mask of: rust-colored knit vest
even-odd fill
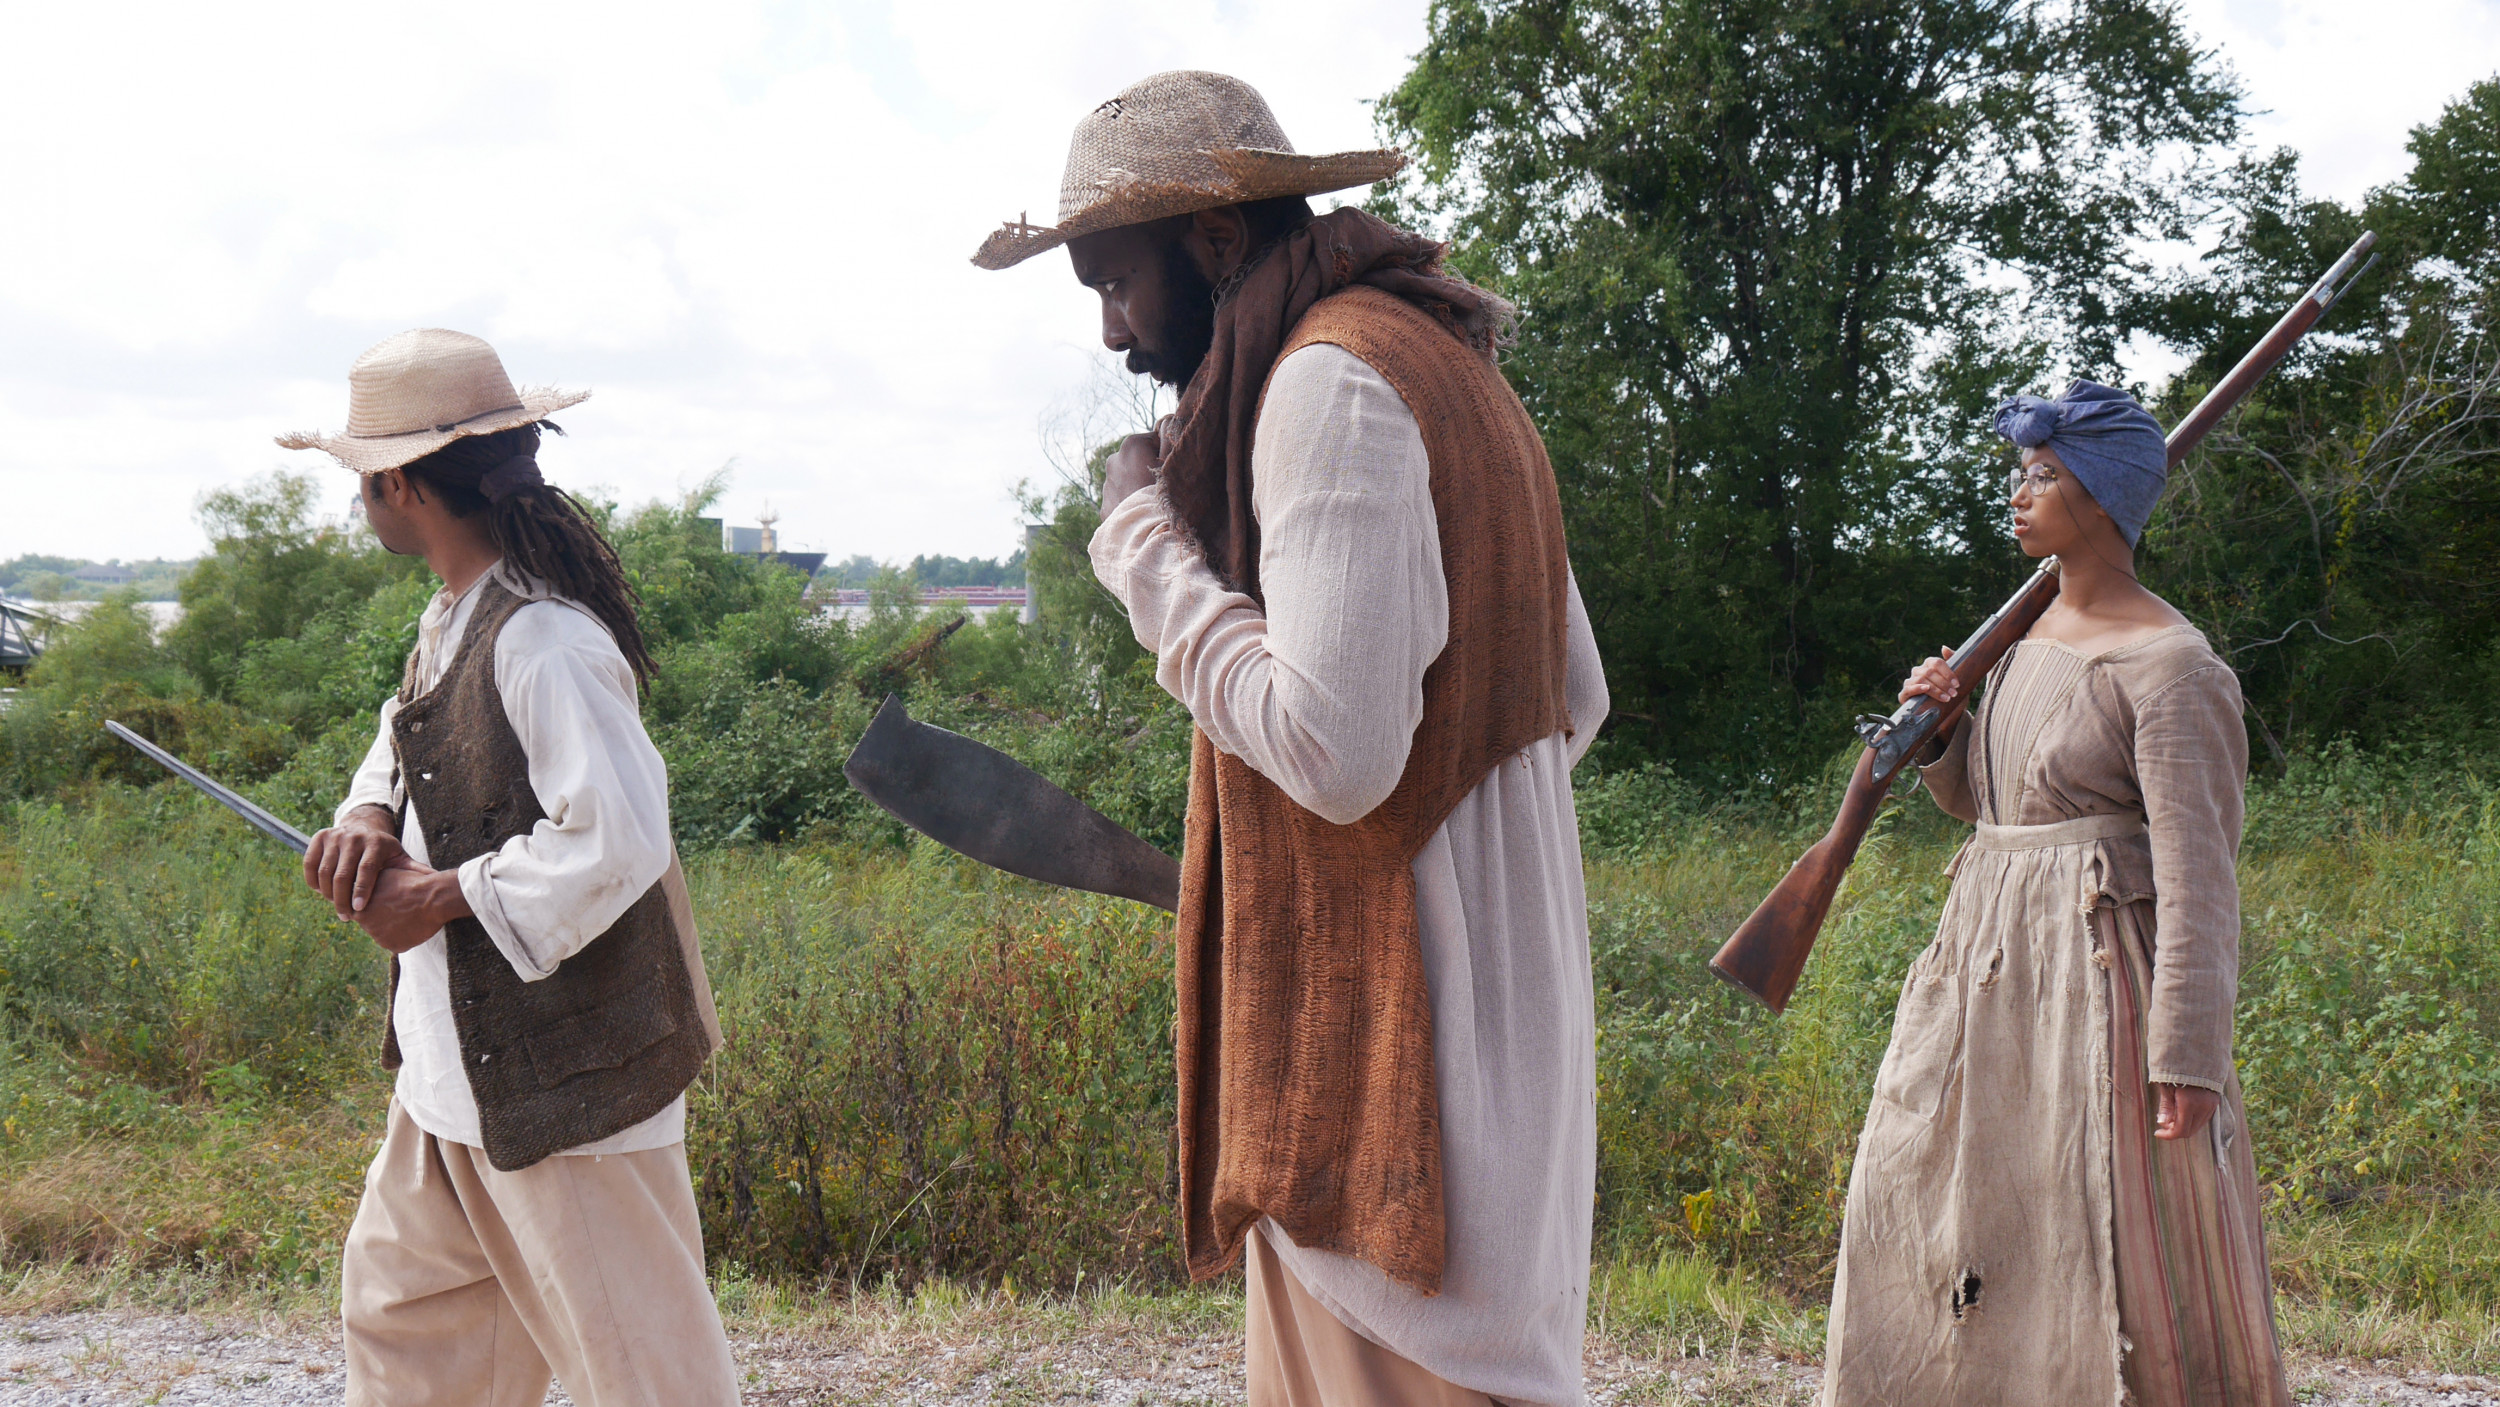
[[[1456,806],[1504,758],[1566,727],[1567,560],[1553,470],[1529,416],[1497,369],[1409,302],[1360,286],[1318,302],[1295,327],[1277,360],[1315,342],[1340,346],[1375,368],[1400,394],[1423,432],[1449,602],[1449,642],[1423,679],[1424,710],[1401,781],[1386,802],[1350,826],[1331,825],[1200,733],[1194,742],[1178,930],[1178,1112],[1186,1255],[1194,1279],[1230,1268],[1252,1223],[1271,1215],[1297,1245],[1357,1257],[1427,1294],[1439,1290],[1447,1246],[1430,1004],[1421,957],[1412,862]]]

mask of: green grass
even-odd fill
[[[724,1302],[755,1321],[824,1322],[847,1304],[885,1316],[1094,1314],[1109,1296],[1145,1317],[1238,1313],[1182,1286],[1171,1206],[1171,953],[1166,921],[1128,904],[1046,891],[921,847],[790,844],[713,850],[689,861],[713,982],[733,1042],[692,1091],[691,1159]],[[129,1297],[323,1304],[388,1089],[375,1064],[381,962],[294,879],[291,861],[184,794],[105,786],[72,807],[24,806],[0,820],[0,1202],[0,1308]],[[2409,795],[2347,756],[2259,791],[2242,876],[2248,925],[2239,1036],[2288,1341],[2312,1353],[2500,1370],[2500,1194],[2487,1192],[2500,1142],[2489,1085],[2500,1059],[2491,917],[2500,892],[2500,812],[2472,787]],[[1592,854],[1590,888],[1600,1020],[1600,1186],[1592,1322],[1606,1341],[1671,1358],[1741,1347],[1812,1358],[1855,1138],[1902,970],[1931,933],[1956,835],[1916,800],[1888,811],[1856,868],[1789,1014],[1775,1018],[1711,980],[1704,961],[1799,847],[1788,828],[1699,811],[1663,784],[1591,797],[1594,834],[1664,839]]]

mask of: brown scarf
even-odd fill
[[[1212,345],[1167,424],[1160,477],[1171,504],[1227,587],[1263,601],[1258,581],[1259,530],[1252,509],[1254,427],[1268,378],[1289,334],[1316,303],[1357,283],[1379,288],[1421,309],[1489,360],[1508,331],[1514,311],[1506,301],[1443,270],[1448,245],[1397,228],[1350,206],[1321,216],[1273,243],[1231,276],[1220,290]]]

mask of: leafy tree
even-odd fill
[[[116,683],[128,683],[158,698],[196,697],[200,689],[155,641],[152,621],[131,596],[120,596],[99,604],[70,626],[55,632],[46,649],[29,672],[27,686],[66,695],[92,694]]]
[[[2148,237],[2184,235],[2218,177],[2203,152],[2236,132],[2237,98],[2223,74],[2156,0],[1436,0],[1425,51],[1382,110],[1387,128],[1421,155],[1420,178],[1387,201],[1392,214],[1442,222],[1459,240],[1461,268],[1518,299],[1527,329],[1508,369],[1545,433],[1561,482],[1580,582],[1605,649],[1617,710],[1639,745],[1720,784],[1789,781],[1828,757],[1846,715],[1884,699],[1906,663],[1962,630],[2020,573],[2001,526],[2001,452],[1981,434],[1984,408],[2001,394],[2041,384],[2048,354],[2104,375],[2149,276],[2134,249]]]
[[[773,592],[765,583],[780,580],[791,588],[803,588],[806,580],[786,566],[724,551],[703,515],[726,490],[726,472],[716,473],[695,487],[676,505],[652,502],[622,517],[606,505],[593,505],[641,599],[640,628],[657,653],[665,645],[703,639],[726,617],[758,609]],[[785,592],[795,600],[796,589]]]
[[[0,591],[23,595],[33,599],[47,599],[38,593],[48,589],[56,593],[71,572],[87,564],[83,559],[37,554],[25,554],[0,563]]]
[[[106,719],[118,721],[220,775],[246,780],[265,776],[285,760],[291,740],[286,731],[223,701],[203,698],[197,682],[155,641],[152,620],[132,595],[123,594],[99,603],[75,623],[51,635],[46,651],[28,675],[25,693],[0,715],[0,796],[35,796],[107,779],[152,784],[163,774],[104,729]]]
[[[987,586],[1019,586],[1025,584],[1025,552],[1020,550],[1003,559],[917,555],[904,571],[922,587]]]
[[[2302,194],[2296,159],[2286,151],[2244,163],[2231,182],[2230,215],[2212,252],[2144,306],[2142,324],[2193,356],[2161,408],[2175,418],[2366,228],[2377,230],[2384,262],[2180,473],[2148,533],[2141,562],[2147,581],[2186,609],[2240,670],[2253,735],[2280,765],[2294,752],[2346,733],[2370,742],[2432,734],[2467,740],[2489,725],[2494,682],[2500,682],[2500,588],[2489,568],[2500,539],[2500,262],[2492,200],[2500,196],[2500,79],[2484,81],[2411,136],[2414,169],[2355,208]]]
[[[1025,553],[1021,549],[1006,558],[963,558],[941,555],[917,555],[901,572],[922,588],[969,586],[1020,586],[1025,584]],[[819,580],[830,586],[853,589],[867,588],[890,568],[861,553],[841,563],[825,565],[818,573]]]
[[[2416,162],[2406,183],[2383,201],[2426,255],[2466,268],[2488,271],[2500,254],[2500,75],[2474,85],[2462,99],[2449,105],[2437,121],[2414,130],[2407,145]]]
[[[819,569],[818,581],[839,588],[865,588],[887,569],[873,558],[863,554],[857,554],[845,561],[838,563],[829,563]]]
[[[215,697],[228,697],[238,685],[252,641],[298,637],[312,621],[328,612],[358,605],[385,583],[422,573],[422,562],[385,553],[360,520],[331,520],[316,513],[321,492],[312,476],[275,473],[203,496],[197,514],[213,548],[183,581],[180,598],[185,614],[166,636],[167,651]]]
[[[370,723],[371,715],[401,684],[406,659],[416,644],[418,620],[440,584],[429,570],[391,580],[362,601],[342,601],[307,623],[298,634],[247,642],[234,693],[262,714],[287,722],[308,740],[349,719]]]

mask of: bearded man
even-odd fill
[[[1602,670],[1566,556],[1555,480],[1535,427],[1493,362],[1512,310],[1443,268],[1444,246],[1349,207],[1314,217],[1306,197],[1387,178],[1405,159],[1391,150],[1298,156],[1258,92],[1231,77],[1184,71],[1144,79],[1078,124],[1054,228],[1011,221],[973,260],[998,269],[1066,244],[1079,280],[1100,295],[1104,342],[1135,371],[1184,389],[1174,415],[1110,459],[1091,563],[1196,724],[1178,932],[1178,1123],[1186,1260],[1199,1280],[1246,1261],[1249,1400],[1260,1407],[1443,1403],[1579,1404],[1594,1169],[1593,1002],[1571,773],[1607,710]]]

